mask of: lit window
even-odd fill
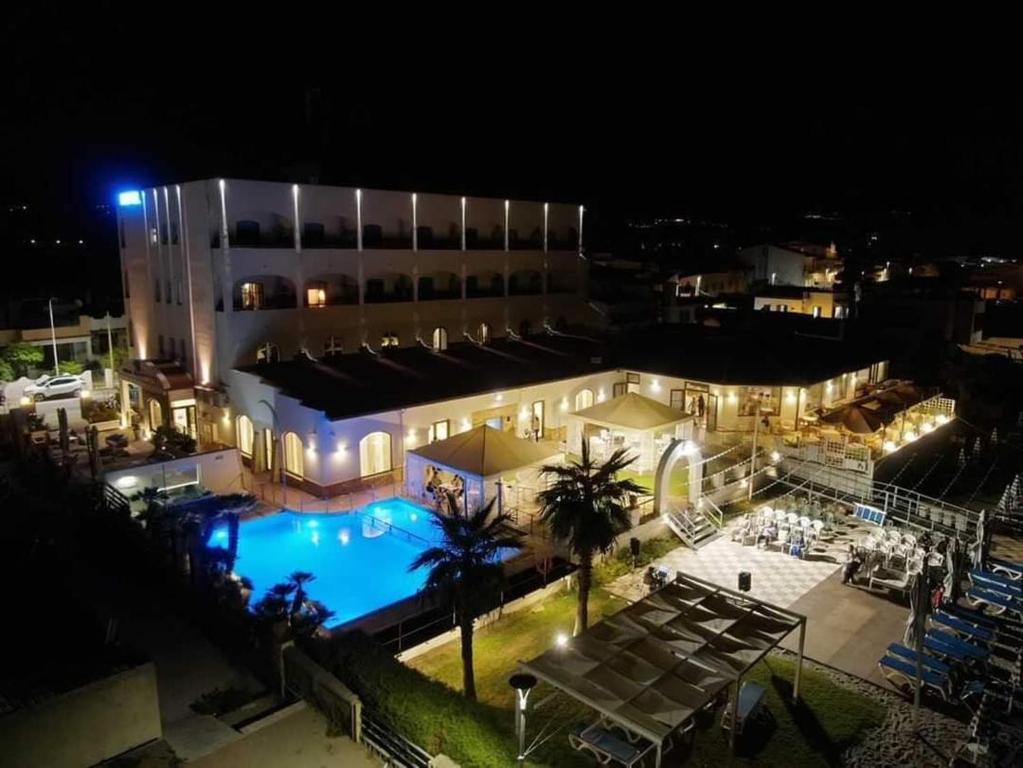
[[[432,348],[436,351],[442,351],[447,349],[448,343],[448,335],[446,329],[442,327],[438,327],[434,329],[432,336]]]
[[[589,389],[582,389],[575,397],[575,410],[578,411],[591,407],[593,405],[594,397],[593,391]]]
[[[479,327],[479,341],[481,344],[485,344],[489,343],[490,339],[490,326],[486,323],[481,323]]]
[[[322,307],[326,306],[326,292],[324,288],[320,287],[307,288],[307,303],[309,307]]]
[[[449,435],[449,420],[441,420],[431,425],[429,429],[429,442],[433,442],[447,439]]]
[[[262,308],[264,304],[264,299],[263,284],[256,282],[249,282],[241,284],[242,310],[257,310]]]
[[[360,473],[364,477],[388,471],[392,468],[391,457],[391,435],[386,432],[375,432],[363,437],[359,444],[360,452]]]
[[[287,432],[284,437],[284,447],[285,469],[288,474],[298,478],[304,477],[304,459],[303,455],[304,447],[303,442],[299,436],[293,432]]]
[[[387,332],[382,335],[380,345],[382,348],[391,347],[398,347],[400,344],[398,336],[392,332]]]
[[[820,318],[822,310],[820,306],[818,305],[812,307],[812,316],[815,318]]]
[[[250,419],[246,416],[242,415],[237,418],[236,426],[237,434],[237,446],[241,454],[250,458],[252,457],[254,434],[253,425]]]

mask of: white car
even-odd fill
[[[40,380],[25,387],[23,394],[33,399],[37,402],[59,396],[74,395],[79,395],[85,385],[81,378],[71,375],[59,375]]]

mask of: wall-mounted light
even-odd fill
[[[471,427],[471,422],[468,417],[464,417],[461,422],[463,432],[464,431],[468,431]]]
[[[602,388],[598,390],[597,398],[597,402],[602,402],[604,401],[606,397],[605,392],[603,388]]]
[[[569,406],[567,397],[563,398],[560,404],[560,410],[563,412],[567,411]]]
[[[659,392],[661,389],[661,385],[657,379],[652,379],[650,386],[652,392]]]
[[[495,396],[496,401],[499,402],[503,401],[504,396],[503,393],[497,393]]]
[[[529,417],[529,412],[527,408],[523,407],[519,413],[519,419],[523,421],[527,420]]]

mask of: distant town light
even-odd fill
[[[119,193],[118,200],[119,205],[123,207],[134,206],[138,206],[142,204],[140,192],[136,190],[132,190]]]

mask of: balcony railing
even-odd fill
[[[234,311],[255,311],[277,309],[292,309],[297,308],[297,301],[294,295],[283,294],[266,296],[256,304],[246,306],[240,297],[235,297],[233,301],[233,307]]]

